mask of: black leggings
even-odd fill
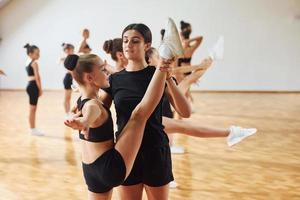
[[[86,183],[89,191],[96,193],[104,193],[110,191],[114,187],[118,186],[123,183],[126,175],[126,166],[122,157],[120,153],[116,149],[112,148],[104,153],[96,159],[93,163],[89,164],[82,163],[83,172]]]
[[[31,80],[33,81],[29,81],[26,89],[27,93],[29,96],[29,101],[30,105],[37,105],[39,94],[39,90],[35,80]]]

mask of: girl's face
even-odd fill
[[[90,31],[86,29],[84,30],[83,30],[82,34],[84,38],[88,39],[90,34],[89,32]]]
[[[90,54],[91,53],[91,49],[89,48],[85,48],[82,50],[83,54]]]
[[[97,58],[94,63],[93,71],[91,73],[87,73],[86,76],[86,82],[94,87],[98,90],[101,88],[105,88],[109,87],[109,84],[107,72],[104,67],[105,65],[105,63],[99,58]]]
[[[125,57],[129,60],[144,60],[145,58],[145,53],[147,49],[152,45],[149,43],[146,44],[143,37],[138,31],[134,30],[129,30],[125,32],[123,36],[123,50]]]
[[[64,50],[65,54],[68,55],[74,54],[74,49],[72,48],[67,48],[65,49]]]
[[[157,66],[159,61],[159,56],[157,50],[153,50],[153,52],[149,58],[149,65],[153,66]]]
[[[36,47],[32,53],[29,53],[29,57],[33,60],[38,60],[40,56],[40,50],[37,48]]]

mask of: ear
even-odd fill
[[[92,82],[93,78],[91,74],[89,73],[85,73],[85,75],[84,76],[86,81],[88,82]]]
[[[151,48],[151,43],[146,43],[145,46],[145,52]]]
[[[116,57],[117,55],[118,60],[123,58],[124,56],[122,52],[116,52]]]

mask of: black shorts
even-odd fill
[[[125,186],[135,185],[141,183],[153,187],[158,187],[163,186],[174,180],[172,170],[172,165],[170,149],[169,145],[166,145],[162,147],[157,147],[149,149],[141,149],[138,154],[131,172],[127,178],[122,185]]]
[[[71,84],[72,86],[73,80],[72,75],[70,73],[66,73],[66,74],[63,80],[64,88],[67,90],[71,89]]]
[[[27,86],[26,91],[29,96],[29,101],[30,105],[37,105],[39,94],[39,90],[35,80],[31,81],[29,81]]]
[[[126,175],[126,167],[123,159],[121,155],[118,151],[113,148],[107,151],[97,158],[93,163],[89,164],[82,163],[83,173],[89,191],[96,193],[104,193],[110,191],[114,187],[118,186],[123,183]]]

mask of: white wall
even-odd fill
[[[181,19],[191,23],[193,27],[193,35],[203,34],[205,40],[193,57],[193,63],[197,63],[207,54],[207,50],[217,38],[218,35],[225,35],[225,59],[215,64],[204,76],[198,88],[204,90],[300,90],[300,21],[293,18],[300,13],[300,1],[296,0],[192,0],[185,1],[181,0],[126,0],[112,0],[108,1],[92,0],[86,1],[74,0],[70,1],[60,0],[45,1],[41,0],[13,0],[0,10],[0,36],[3,40],[0,44],[0,69],[4,69],[9,76],[0,78],[1,88],[26,88],[25,62],[26,54],[22,46],[28,42],[35,44],[41,48],[40,68],[42,83],[44,88],[58,89],[63,88],[62,81],[64,74],[63,66],[57,64],[59,58],[62,54],[61,43],[68,42],[78,45],[81,35],[80,30],[86,27],[91,30],[90,44],[94,53],[99,54],[102,58],[110,59],[102,50],[102,45],[105,40],[120,36],[124,27],[130,23],[137,22],[143,22],[151,28],[154,38],[153,46],[158,46],[160,38],[159,32],[162,27],[167,16],[171,16],[178,24]]]

